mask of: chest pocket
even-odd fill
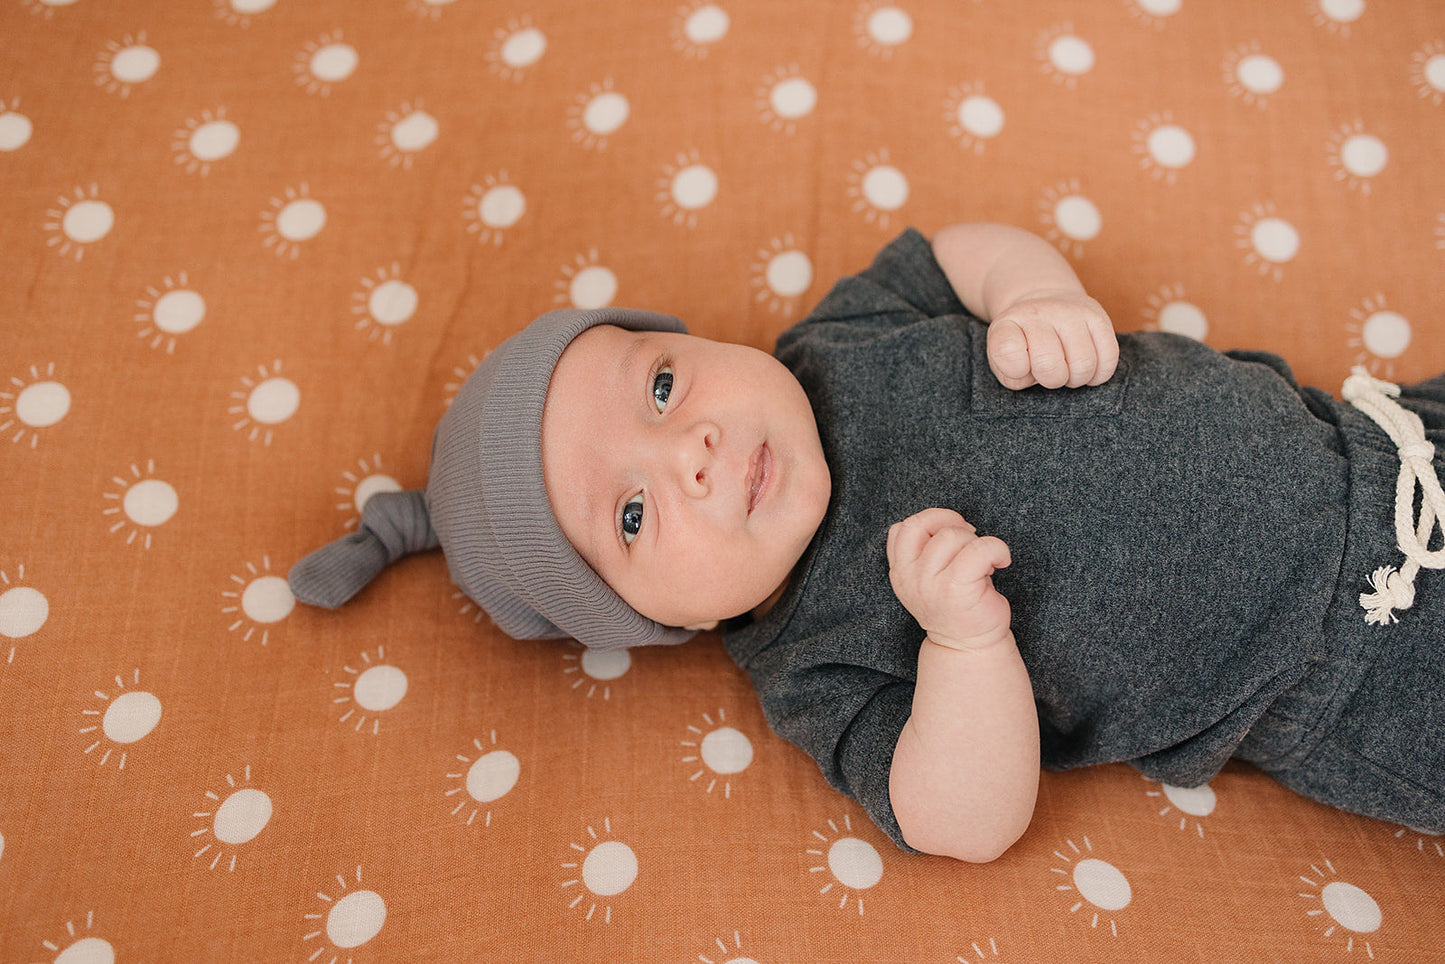
[[[1115,416],[1122,410],[1129,377],[1129,365],[1123,356],[1112,378],[1102,385],[1077,388],[1048,389],[1037,385],[1021,390],[1012,390],[1000,384],[990,367],[987,356],[987,340],[982,331],[972,339],[972,364],[970,409],[974,416],[996,418],[1082,418]]]

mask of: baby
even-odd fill
[[[436,430],[427,490],[372,497],[358,531],[304,558],[290,574],[300,600],[336,607],[402,554],[442,545],[454,582],[516,638],[571,636],[594,648],[676,642],[713,627],[753,681],[771,727],[812,754],[830,783],[855,799],[900,847],[975,861],[997,858],[1025,831],[1034,809],[1039,770],[1126,760],[1150,778],[1196,787],[1236,756],[1317,801],[1429,830],[1445,831],[1445,591],[1433,569],[1445,568],[1445,550],[1427,548],[1445,503],[1433,441],[1445,443],[1445,376],[1402,390],[1358,372],[1345,387],[1348,405],[1296,384],[1284,363],[1269,354],[1219,353],[1191,340],[1153,332],[1115,336],[1109,318],[1050,244],[1016,228],[977,224],[946,227],[931,242],[908,230],[779,339],[776,354],[691,337],[673,317],[623,309],[549,312],[495,349],[466,383]]]

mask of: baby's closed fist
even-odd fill
[[[953,510],[935,507],[923,510],[890,527],[887,542],[891,586],[898,598],[934,643],[960,650],[979,650],[1010,638],[1010,608],[1007,600],[993,587],[991,576],[998,569],[1007,567],[1011,562],[1008,546],[996,537],[978,535],[976,529]]]

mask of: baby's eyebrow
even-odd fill
[[[622,356],[619,371],[623,385],[628,383],[635,368],[639,356],[645,346],[645,338],[639,334],[635,334]]]

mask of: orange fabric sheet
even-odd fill
[[[1353,364],[1401,381],[1445,370],[1445,7],[1436,0],[1255,2],[891,0],[453,0],[7,0],[0,10],[0,891],[0,959],[7,961],[894,961],[898,962],[1445,960],[1445,839],[1315,806],[1240,764],[1191,792],[1148,782],[1123,765],[1044,778],[1034,826],[1002,860],[980,868],[900,853],[763,722],[746,679],[711,636],[678,649],[596,657],[567,642],[512,642],[451,587],[439,554],[407,559],[336,614],[295,607],[281,577],[301,555],[352,527],[370,492],[424,483],[430,432],[462,377],[500,340],[552,306],[618,304],[675,312],[701,334],[765,346],[902,228],[988,218],[1036,229],[1064,250],[1121,330],[1160,328],[1289,357],[1302,381],[1336,389]]]

